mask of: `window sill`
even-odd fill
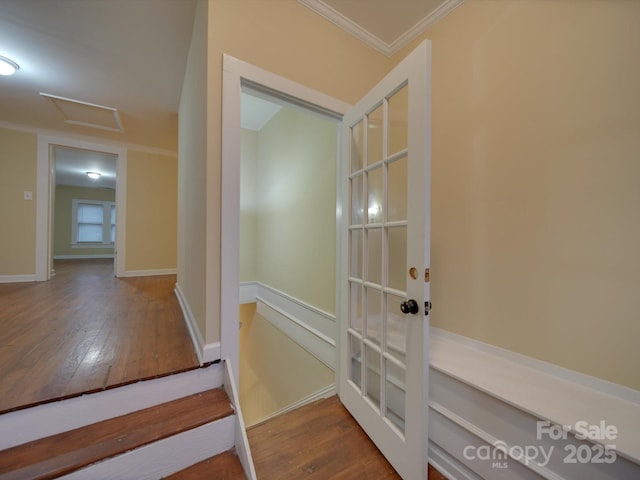
[[[92,243],[88,242],[90,243],[74,243],[69,246],[73,249],[113,249],[115,245],[112,243],[105,244],[103,243]]]

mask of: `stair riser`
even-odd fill
[[[148,480],[155,480],[174,473],[203,460],[233,448],[235,435],[235,414],[222,419],[153,443],[89,466],[60,478],[67,480],[121,480],[125,479]]]
[[[220,363],[205,368],[141,382],[92,394],[34,407],[4,414],[0,417],[0,450],[4,449],[108,419],[160,404],[192,394],[202,392],[222,385],[223,368]]]

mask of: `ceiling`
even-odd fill
[[[177,151],[177,113],[197,0],[0,0],[0,53],[19,64],[20,70],[12,77],[0,77],[0,122],[25,125],[65,133],[79,134]],[[42,93],[117,109],[123,126],[123,132],[66,123],[63,115]],[[100,116],[95,109],[87,112],[76,112],[92,118]]]
[[[55,159],[56,173],[56,185],[60,185],[81,187],[104,188],[115,190],[116,184],[116,167],[117,155],[74,148],[55,146],[53,150],[53,154]],[[101,174],[101,178],[94,180],[90,179],[86,174],[88,172],[97,172]]]
[[[0,53],[21,65],[19,71],[11,77],[0,76],[0,125],[21,125],[63,134],[80,135],[177,151],[177,113],[197,0],[0,0]],[[298,0],[307,6],[387,55],[392,54],[463,0]],[[243,121],[254,129],[260,128],[275,113],[273,107],[249,99],[243,110]],[[95,162],[98,157],[77,151],[68,153],[69,161]],[[77,164],[76,170],[82,176],[91,166]]]

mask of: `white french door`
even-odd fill
[[[349,320],[341,324],[340,343],[339,393],[342,402],[404,479],[427,478],[428,324],[429,287],[430,211],[430,42],[426,41],[410,54],[347,114],[343,119],[342,212],[342,265],[340,275],[341,318]]]

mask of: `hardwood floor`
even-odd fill
[[[257,476],[260,479],[335,479],[364,479],[373,480],[400,479],[400,477],[336,397],[334,396],[305,406],[250,428],[247,432]],[[430,466],[428,476],[429,480],[447,480],[442,475]]]
[[[117,278],[113,276],[113,260],[63,260],[55,262],[56,275],[50,281],[24,284],[0,284],[0,413],[44,402],[196,368],[198,361],[178,303],[174,293],[175,275],[147,277]]]

